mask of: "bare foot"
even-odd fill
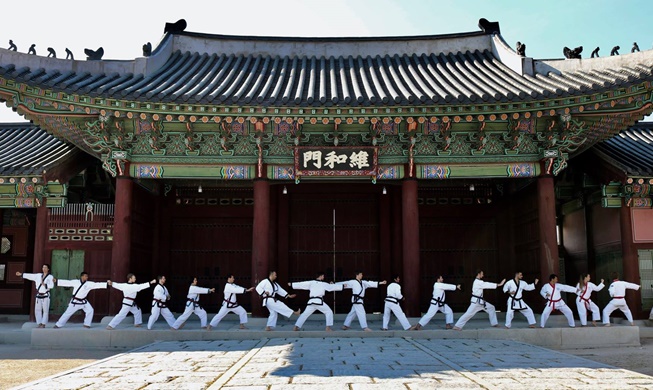
[[[372,330],[369,328],[364,328],[363,331],[367,332],[371,332]]]
[[[90,329],[91,327],[92,326],[84,325],[82,326],[85,328]]]
[[[530,328],[536,328],[536,325],[534,324],[527,326]]]
[[[299,308],[298,310],[294,311],[293,314],[298,315],[300,315],[301,311]]]
[[[212,327],[211,325],[208,325],[206,328],[207,331],[211,331]]]
[[[113,330],[114,328],[110,326],[107,326],[106,329],[109,330]]]
[[[170,327],[170,330],[176,331],[179,330],[173,327]]]
[[[201,329],[207,329],[207,326],[203,326],[205,327],[201,327]]]
[[[330,332],[332,331],[331,327],[327,326],[325,330],[325,331]]]
[[[244,324],[240,324],[239,329],[248,329]]]
[[[592,321],[592,325],[596,327],[597,326],[596,321]]]
[[[272,327],[266,326],[265,331],[272,331],[273,330]]]
[[[135,324],[134,327],[140,328],[141,326],[142,328],[142,324]]]
[[[301,329],[297,326],[294,326],[293,329],[293,331],[298,331]]]
[[[342,326],[342,330],[347,330],[350,328],[347,326]]]
[[[498,324],[494,325],[491,326],[496,328],[497,326],[498,328]]]
[[[610,327],[612,325],[609,323],[603,325],[606,327]]]
[[[453,330],[460,331],[463,329],[456,326],[455,327],[454,325]]]
[[[381,328],[382,331],[388,331],[388,329],[386,328]]]
[[[505,329],[510,329],[510,327],[509,326],[505,326]]]
[[[635,326],[634,322],[631,322],[630,324],[631,326]]]
[[[62,327],[60,327],[56,325],[55,324],[53,328],[55,329],[59,329]]]
[[[446,324],[445,327],[447,329],[452,329],[453,327],[454,326],[450,324]]]

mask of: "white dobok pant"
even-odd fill
[[[201,328],[205,328],[207,324],[207,312],[201,306],[197,305],[191,303],[191,304],[186,306],[184,311],[177,319],[172,326],[174,329],[178,329],[193,313],[199,317],[201,325]]]
[[[363,330],[368,327],[366,319],[366,314],[365,309],[362,303],[360,304],[352,304],[352,307],[345,320],[343,325],[349,328],[355,316],[357,317],[360,325]]]
[[[326,304],[323,303],[319,305],[307,305],[303,313],[300,315],[295,324],[296,327],[301,328],[310,315],[314,313],[315,311],[319,311],[325,315],[326,319],[326,326],[330,327],[333,326],[333,312],[330,307]]]
[[[624,298],[618,299],[612,299],[606,306],[603,311],[603,324],[610,324],[610,316],[613,311],[617,309],[621,310],[624,314],[629,322],[629,323],[633,324],[633,319],[632,314]]]
[[[589,301],[581,300],[580,297],[577,297],[576,302],[578,312],[581,324],[583,326],[587,325],[587,315],[588,307],[592,314],[592,321],[600,321],[601,317],[599,307],[595,303],[590,300]]]
[[[125,305],[123,304],[121,309],[118,313],[111,321],[108,325],[109,327],[114,328],[122,322],[126,317],[128,313],[132,313],[134,317],[134,325],[142,325],[142,312],[140,308],[135,304],[133,306]]]
[[[568,321],[568,325],[571,327],[575,327],[575,324],[572,311],[564,302],[565,301],[561,301],[554,304],[555,305],[549,304],[546,305],[541,316],[541,327],[544,328],[547,321],[550,315],[553,310],[559,310],[565,316]]]
[[[454,316],[452,309],[446,304],[441,307],[437,304],[431,304],[426,314],[419,320],[419,324],[424,328],[430,321],[438,311],[443,312],[445,316],[445,324],[453,324]]]
[[[455,327],[462,329],[467,322],[477,313],[480,311],[484,311],[488,313],[490,324],[495,327],[498,323],[495,306],[491,304],[486,302],[485,305],[476,303],[471,303],[469,307],[466,312],[462,315],[456,323]]]
[[[268,318],[266,326],[269,327],[276,327],[278,316],[280,314],[288,318],[293,314],[293,310],[283,303],[284,302],[276,301],[270,297],[266,299],[265,307],[269,310],[270,314]]]
[[[35,301],[35,313],[36,321],[37,325],[41,324],[46,325],[49,319],[49,313],[50,299],[49,297],[43,298],[39,298],[37,297]]]
[[[248,321],[247,317],[247,313],[244,308],[240,305],[232,308],[228,308],[226,304],[224,304],[219,311],[213,318],[210,323],[210,326],[213,327],[217,326],[220,321],[230,312],[238,315],[240,320],[240,324],[246,324]]]
[[[399,304],[391,302],[386,301],[384,306],[383,323],[382,328],[387,330],[392,312],[396,316],[402,326],[404,330],[408,330],[411,326],[406,317],[402,309]]]
[[[517,311],[524,315],[527,320],[529,325],[534,325],[536,322],[535,318],[534,313],[530,307],[526,303],[522,302],[518,304],[514,309],[510,297],[507,304],[506,316],[505,327],[510,328],[513,319],[516,311]]]
[[[160,314],[164,318],[171,328],[174,324],[175,320],[174,316],[171,312],[167,307],[160,308],[156,303],[152,308],[150,317],[148,321],[148,330],[151,330],[152,326],[157,320]]]
[[[92,322],[94,311],[93,307],[88,303],[82,304],[75,304],[69,303],[69,304],[66,310],[55,324],[58,327],[63,327],[67,322],[71,316],[79,310],[83,310],[85,314],[84,326],[90,326]]]

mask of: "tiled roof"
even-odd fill
[[[79,153],[77,148],[50,135],[40,128],[29,123],[9,123],[0,125],[0,176],[15,176],[38,175]]]
[[[653,122],[640,122],[610,139],[595,145],[593,149],[597,154],[610,163],[625,171],[628,176],[640,176],[653,177]]]
[[[499,36],[477,32],[444,37],[415,37],[367,39],[317,39],[234,37],[187,33],[166,36],[150,58],[127,61],[70,61],[59,59],[48,59],[0,50],[0,77],[51,90],[75,94],[130,100],[231,105],[294,106],[371,106],[491,103],[561,97],[603,92],[644,80],[652,80],[653,53],[645,52],[602,58],[577,60],[539,61],[517,56]],[[530,62],[530,71],[517,71]]]

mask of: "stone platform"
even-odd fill
[[[552,316],[544,329],[538,328],[530,329],[524,321],[514,321],[512,329],[506,329],[501,325],[496,328],[490,327],[487,317],[479,315],[468,323],[462,331],[446,330],[441,319],[432,322],[421,331],[403,331],[398,323],[391,323],[390,331],[381,331],[381,316],[377,314],[368,314],[368,321],[371,332],[363,332],[356,321],[352,324],[352,328],[346,331],[340,330],[345,315],[336,315],[332,332],[325,332],[324,317],[317,315],[312,316],[301,331],[293,331],[294,317],[289,320],[280,319],[275,330],[268,332],[264,331],[266,318],[250,318],[246,330],[241,330],[235,316],[229,316],[211,331],[202,330],[196,317],[192,317],[181,330],[175,331],[170,329],[161,317],[152,330],[132,327],[133,320],[130,316],[114,330],[106,330],[106,324],[112,319],[108,316],[99,324],[93,324],[91,329],[83,328],[81,324],[70,323],[61,329],[46,328],[40,330],[30,323],[23,325],[23,333],[30,333],[30,344],[36,348],[117,348],[128,349],[140,347],[158,341],[197,341],[236,340],[256,340],[264,338],[385,338],[436,339],[508,340],[557,349],[591,348],[625,346],[640,346],[640,327],[627,325],[618,321],[610,327],[594,326],[569,328],[563,316]],[[418,318],[409,318],[411,324],[417,323]],[[503,323],[500,315],[499,324]]]

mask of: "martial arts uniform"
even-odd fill
[[[256,288],[257,293],[262,297],[262,305],[266,307],[269,310],[270,314],[268,318],[266,326],[271,328],[276,327],[278,313],[288,318],[293,314],[293,310],[282,302],[277,300],[279,296],[286,298],[289,294],[276,282],[266,278],[259,283]]]
[[[419,321],[420,326],[422,327],[426,326],[436,313],[439,311],[443,312],[445,316],[445,324],[453,324],[454,317],[452,309],[445,303],[445,291],[456,291],[456,285],[437,282],[434,282],[432,297],[428,311]]]
[[[333,312],[329,306],[324,303],[324,296],[327,292],[342,291],[344,286],[336,284],[331,284],[318,280],[311,280],[313,281],[297,282],[290,283],[293,289],[304,290],[309,290],[309,299],[306,307],[295,323],[296,327],[301,328],[310,315],[317,311],[319,311],[325,315],[326,319],[326,326],[329,327],[333,326]]]
[[[477,278],[473,281],[472,290],[472,295],[469,308],[467,310],[459,319],[455,324],[455,328],[462,329],[467,322],[479,311],[484,311],[488,313],[490,324],[495,327],[498,323],[495,306],[485,301],[483,297],[483,289],[497,289],[497,283],[487,282]]]
[[[199,294],[207,294],[211,292],[209,288],[205,288],[191,285],[188,292],[186,306],[184,312],[177,319],[172,326],[172,328],[177,329],[194,313],[200,318],[201,328],[205,328],[207,324],[207,312],[199,305]]]
[[[54,278],[49,272],[44,278],[43,273],[23,273],[22,277],[35,283],[36,290],[35,309],[36,324],[45,326],[48,322],[49,318],[50,294],[50,290],[54,287]]]
[[[378,282],[374,281],[370,281],[353,279],[353,280],[335,283],[338,284],[343,285],[344,288],[348,288],[352,290],[352,307],[345,320],[343,325],[346,327],[350,327],[351,323],[356,315],[357,316],[362,329],[368,328],[366,318],[364,303],[365,290],[368,288],[378,288]]]
[[[213,318],[210,323],[211,328],[217,326],[220,321],[230,312],[237,314],[239,316],[240,324],[242,325],[248,323],[247,314],[244,308],[238,304],[236,294],[242,294],[246,292],[246,288],[237,285],[233,283],[227,283],[224,288],[224,299],[220,310]]]
[[[171,328],[174,324],[175,320],[174,316],[168,308],[166,303],[170,296],[168,292],[167,288],[159,283],[155,287],[153,293],[153,299],[151,313],[150,317],[148,321],[148,330],[151,330],[152,326],[157,320],[161,314]]]
[[[633,324],[633,319],[632,314],[626,302],[625,298],[626,290],[629,289],[638,290],[640,286],[636,284],[618,280],[616,280],[611,283],[608,290],[610,295],[613,299],[607,304],[603,311],[603,324],[610,324],[610,314],[617,309],[621,310],[625,315],[629,323]]]
[[[79,310],[83,310],[85,314],[84,325],[86,327],[90,327],[93,317],[94,310],[90,303],[88,303],[87,296],[90,291],[96,289],[107,289],[107,282],[101,282],[103,283],[89,281],[83,282],[80,280],[63,280],[59,279],[57,282],[57,286],[62,287],[73,287],[73,295],[67,308],[55,325],[55,326],[59,328],[63,327],[72,315]]]
[[[591,311],[593,321],[600,321],[600,312],[598,307],[591,299],[591,295],[593,291],[599,291],[604,288],[604,284],[600,283],[598,286],[591,282],[588,282],[582,291],[579,283],[576,287],[576,292],[577,296],[576,300],[576,304],[581,324],[583,326],[587,325],[587,312]]]
[[[540,294],[548,301],[541,316],[541,326],[543,329],[552,311],[557,310],[564,314],[568,321],[568,325],[575,328],[575,324],[572,311],[571,310],[562,299],[561,292],[575,293],[577,291],[574,287],[558,283],[552,285],[551,283],[546,283],[541,289]]]
[[[394,282],[388,285],[387,290],[387,295],[385,299],[382,330],[383,329],[387,330],[391,316],[391,312],[394,313],[405,331],[411,327],[399,303],[403,298],[401,291],[401,287],[398,283]]]
[[[512,320],[513,320],[515,311],[521,312],[527,319],[529,326],[535,325],[536,321],[532,309],[523,301],[522,296],[523,291],[531,291],[535,290],[535,284],[529,284],[525,281],[512,279],[505,284],[503,288],[504,292],[509,294],[507,302],[507,306],[505,327],[510,329]]]
[[[121,310],[118,313],[111,321],[108,325],[109,327],[114,328],[122,322],[128,313],[132,313],[134,317],[134,325],[137,326],[142,324],[142,311],[136,304],[135,300],[138,292],[150,287],[150,283],[144,283],[139,284],[131,283],[112,283],[112,287],[123,292],[124,297],[123,298]]]

